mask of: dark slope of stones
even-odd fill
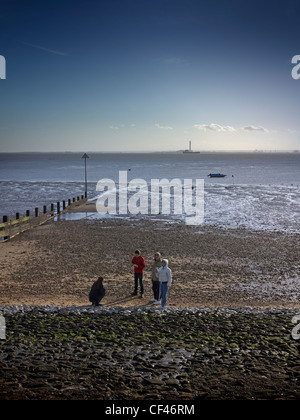
[[[60,311],[49,313],[37,310],[26,313],[17,312],[6,316],[7,336],[5,341],[0,341],[0,399],[135,399],[187,400],[208,399],[296,399],[300,397],[300,373],[299,342],[290,337],[293,326],[291,313],[287,311],[266,311],[258,313],[238,311],[230,313],[226,311],[190,312],[184,310],[161,313],[156,311],[132,312],[65,313]]]

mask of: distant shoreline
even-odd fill
[[[195,150],[192,152],[200,152],[200,154],[296,154],[300,152],[296,150]],[[54,155],[60,154],[65,155],[69,154],[71,155],[82,154],[84,151],[4,151],[0,152],[0,156],[3,155],[23,155],[56,154]],[[180,150],[170,151],[87,151],[87,153],[94,154],[183,154],[185,149]],[[184,155],[189,155],[189,153],[184,153]]]

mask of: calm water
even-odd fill
[[[135,178],[141,178],[149,182],[154,178],[205,179],[205,224],[233,228],[240,226],[250,229],[265,230],[278,230],[290,232],[299,232],[300,208],[300,153],[275,154],[243,153],[160,154],[100,154],[92,153],[87,161],[88,169],[88,198],[96,198],[96,182],[103,178],[111,178],[117,183],[120,170],[128,170],[128,181]],[[54,202],[65,200],[84,193],[84,161],[81,154],[63,153],[59,154],[0,154],[0,216],[6,214],[13,216],[16,211],[23,213],[28,209],[32,209]],[[228,175],[223,179],[211,179],[206,176],[213,172],[221,172]]]

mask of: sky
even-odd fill
[[[0,11],[0,56],[5,58],[5,78],[0,79],[0,152],[103,151],[161,151],[186,149],[190,140],[194,150],[300,150],[300,81],[292,78],[292,58],[300,53],[300,4],[298,0],[271,1],[201,0],[42,0],[2,0]],[[0,59],[0,78],[3,73],[4,61]]]

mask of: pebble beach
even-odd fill
[[[6,339],[0,341],[0,399],[90,399],[111,400],[185,400],[220,399],[298,399],[300,394],[299,377],[299,341],[292,338],[293,317],[300,313],[299,296],[299,259],[294,250],[299,248],[299,236],[277,232],[252,232],[241,229],[231,230],[186,226],[179,223],[169,224],[165,221],[111,219],[52,222],[27,232],[0,246],[1,265],[0,300],[0,312],[6,319]],[[173,284],[169,291],[168,308],[162,311],[151,304],[152,295],[150,274],[153,254],[159,250],[168,260],[173,273]],[[140,248],[146,260],[144,299],[130,296],[133,285],[133,275],[130,263],[135,248]],[[88,290],[99,275],[103,276],[107,292],[101,307],[93,308],[88,303]]]

